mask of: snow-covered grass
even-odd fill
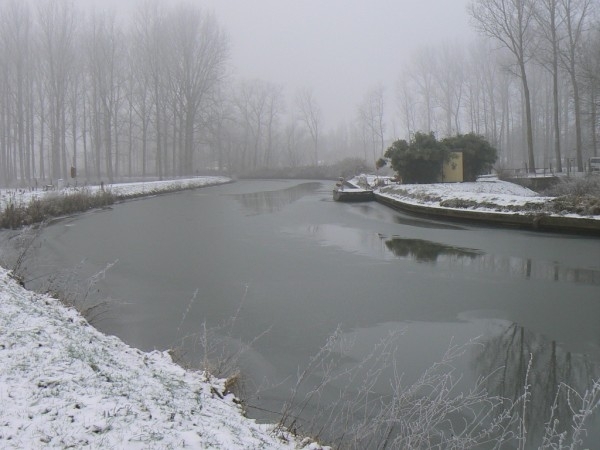
[[[77,193],[83,191],[93,195],[102,190],[110,191],[117,199],[124,199],[175,191],[179,190],[190,189],[225,183],[231,181],[229,178],[217,176],[201,177],[156,181],[114,184],[79,186],[69,186],[58,190],[52,189],[24,189],[20,188],[14,189],[0,189],[0,212],[9,204],[13,204],[19,206],[25,206],[31,203],[32,200],[38,200]]]
[[[600,214],[577,213],[578,209],[585,212],[586,208],[579,208],[575,205],[571,208],[559,201],[557,197],[542,196],[531,190],[516,184],[494,178],[483,178],[475,182],[423,184],[389,184],[376,190],[380,195],[406,203],[415,205],[462,210],[467,209],[472,211],[514,214],[532,214],[542,213],[546,214],[572,217],[577,216],[592,218],[600,220]]]
[[[212,378],[205,372],[187,371],[175,364],[167,352],[144,353],[128,346],[117,338],[103,335],[87,323],[79,313],[51,297],[27,291],[16,282],[9,271],[0,268],[0,406],[0,448],[171,448],[262,449],[322,448],[308,440],[298,441],[283,428],[260,424],[245,417],[234,396],[225,392],[226,380]],[[378,431],[399,427],[407,434],[398,434],[404,447],[416,443],[426,446],[437,429],[430,426],[432,417],[445,420],[447,408],[469,407],[469,401],[491,402],[485,393],[477,390],[469,397],[449,398],[447,385],[453,381],[443,371],[432,383],[431,373],[424,374],[424,385],[429,386],[440,400],[424,404],[421,397],[412,397],[412,390],[398,392],[398,403],[383,407],[375,422],[364,422],[355,431],[349,445],[380,438]],[[390,186],[387,195],[416,200],[421,204],[439,205],[441,201],[459,198],[519,205],[532,201],[545,201],[531,191],[509,183],[494,181],[442,185]],[[196,179],[106,186],[120,199],[227,182],[225,178]],[[571,443],[578,444],[577,432],[583,432],[585,419],[600,405],[600,383],[596,382],[591,390],[581,397],[581,408],[577,408],[578,422],[574,419]],[[2,200],[25,203],[42,196],[68,193],[12,191],[0,192]],[[356,408],[357,403],[337,405],[339,412],[329,424],[320,424],[320,429],[333,426],[344,436],[348,410]],[[556,422],[549,421],[544,448],[563,448],[567,437],[556,429]],[[288,404],[282,423],[293,426],[296,410]],[[512,423],[518,416],[505,416],[502,411],[494,420]],[[364,394],[370,398],[372,377],[364,380]],[[452,442],[468,447],[472,434],[459,442],[452,433]],[[298,398],[298,407],[303,408],[304,398]],[[364,401],[366,397],[358,396],[357,401]],[[437,396],[438,388],[445,396]]]
[[[233,395],[225,392],[226,380],[214,378],[204,372],[187,371],[174,363],[167,352],[144,353],[125,344],[117,338],[103,335],[94,328],[74,309],[47,295],[36,294],[21,287],[8,270],[0,267],[0,406],[0,448],[97,448],[158,449],[201,448],[234,449],[262,448],[267,449],[322,448],[309,440],[299,441],[284,430],[246,418]],[[203,177],[190,179],[104,185],[118,200],[230,182],[226,177]],[[0,210],[10,203],[26,206],[34,200],[73,194],[84,188],[71,187],[56,191],[0,190]],[[86,191],[92,195],[101,190],[101,186],[86,186]]]
[[[63,188],[57,191],[49,190],[27,190],[21,189],[0,191],[0,228],[11,228],[16,229],[28,225],[43,222],[53,217],[60,217],[95,208],[107,207],[117,201],[163,193],[173,192],[224,183],[231,180],[223,177],[201,177],[197,178],[145,182],[80,187],[76,186]]]
[[[201,372],[186,371],[174,363],[166,352],[144,353],[128,346],[117,338],[103,335],[87,323],[75,310],[65,307],[56,299],[26,291],[14,281],[6,270],[0,269],[0,409],[0,447],[20,449],[43,448],[126,448],[130,449],[207,448],[231,449],[264,448],[291,449],[301,445],[282,430],[275,437],[272,426],[262,425],[244,417],[233,396],[224,392],[224,380],[214,379]],[[318,448],[314,443],[306,448]]]
[[[546,203],[550,198],[540,196],[531,190],[512,183],[495,179],[490,179],[485,181],[457,183],[413,184],[391,185],[381,188],[380,193],[387,196],[400,199],[405,202],[440,207],[443,202],[456,199],[476,202],[480,204],[488,204],[492,203],[501,206],[513,205],[522,206],[528,203]],[[489,209],[484,206],[476,209]]]

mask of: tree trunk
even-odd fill
[[[155,79],[155,100],[156,106],[155,110],[156,126],[156,173],[160,181],[163,177],[162,155],[161,146],[162,145],[161,138],[162,138],[161,131],[161,113],[160,115],[161,107],[159,97],[160,92],[157,79]]]
[[[581,115],[581,111],[579,89],[578,83],[575,74],[575,68],[573,63],[571,74],[571,81],[573,88],[574,109],[575,119],[576,147],[576,153],[577,167],[579,172],[583,172],[584,168],[583,164],[582,147],[582,138]]]
[[[523,88],[525,106],[526,124],[527,151],[528,161],[528,168],[530,172],[535,172],[535,162],[534,153],[533,136],[532,121],[531,104],[529,87],[524,62],[520,63],[521,76]]]
[[[559,101],[558,82],[558,46],[556,33],[555,16],[555,7],[551,11],[551,30],[553,59],[552,62],[553,94],[554,136],[554,142],[556,165],[556,169],[558,172],[562,172],[562,161],[560,139]]]
[[[104,134],[105,155],[106,175],[110,183],[114,182],[113,181],[113,172],[112,149],[112,126],[110,110],[105,107],[104,110],[105,117],[104,118]]]
[[[598,156],[598,145],[596,132],[597,116],[597,106],[596,102],[597,100],[596,92],[596,88],[592,85],[592,91],[590,101],[591,99],[591,128],[590,132],[591,132],[593,156]]]
[[[87,96],[83,94],[82,101],[82,107],[83,109],[82,114],[83,118],[82,129],[82,137],[83,151],[84,167],[83,172],[87,180],[89,177],[89,172],[87,144],[87,111],[86,104]]]

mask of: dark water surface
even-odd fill
[[[516,399],[525,383],[527,361],[532,357],[532,371],[528,379],[536,403],[530,408],[536,422],[548,417],[556,380],[564,381],[581,390],[600,375],[600,239],[446,223],[407,216],[376,203],[346,204],[331,201],[331,183],[291,181],[245,181],[120,204],[109,211],[94,212],[60,222],[44,230],[35,268],[37,273],[52,272],[55,267],[77,268],[78,272],[92,274],[115,262],[98,287],[115,301],[98,328],[144,350],[178,347],[184,337],[201,336],[205,327],[228,323],[226,337],[231,347],[245,350],[239,362],[249,388],[278,385],[251,402],[260,407],[279,411],[298,372],[338,327],[354,347],[340,351],[346,359],[358,361],[390,333],[401,332],[393,354],[409,382],[441,357],[451,343],[462,344],[476,337],[485,346],[475,346],[459,363],[465,385],[504,366],[488,386],[495,393]],[[275,421],[272,415],[250,410],[251,415]],[[187,359],[197,358],[194,347],[187,345]],[[384,395],[387,386],[375,386]]]

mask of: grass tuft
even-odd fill
[[[0,213],[0,228],[11,229],[17,229],[26,226],[41,223],[51,218],[59,217],[85,211],[94,208],[100,208],[112,205],[115,201],[115,197],[110,191],[106,190],[91,194],[88,190],[84,189],[74,193],[63,195],[59,194],[41,199],[34,199],[27,205],[19,204],[15,201],[11,199],[5,208]]]

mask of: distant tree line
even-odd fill
[[[0,78],[0,179],[6,185],[17,179],[31,183],[33,179],[48,180],[66,179],[78,171],[82,177],[112,180],[115,176],[154,175],[158,177],[191,174],[198,139],[203,134],[225,75],[228,56],[228,40],[214,17],[191,6],[182,5],[162,11],[159,2],[146,2],[139,9],[126,29],[120,26],[114,15],[103,13],[82,14],[70,1],[50,0],[35,1],[9,0],[2,3],[0,14],[1,63]]]
[[[584,171],[587,158],[598,155],[598,109],[600,94],[600,22],[598,18],[598,2],[591,0],[472,0],[468,9],[472,24],[484,39],[466,46],[454,42],[420,48],[397,80],[397,102],[404,131],[409,139],[416,131],[435,132],[440,137],[469,132],[485,136],[499,152],[499,164],[505,167],[534,169],[544,167],[563,172],[565,160],[572,170]]]
[[[141,1],[126,21],[112,13],[84,12],[80,3],[70,0],[4,0],[0,5],[0,185],[29,185],[52,182],[76,174],[79,180],[111,180],[137,176],[170,177],[212,170],[236,173],[272,168],[330,165],[345,158],[360,158],[372,167],[397,139],[413,140],[417,132],[442,138],[471,133],[482,136],[498,151],[498,164],[505,168],[584,169],[588,157],[598,155],[598,107],[600,100],[600,25],[597,2],[590,0],[473,0],[468,8],[473,25],[486,38],[465,46],[457,42],[419,48],[406,63],[394,90],[380,84],[367,89],[352,121],[326,125],[317,95],[311,87],[302,88],[289,98],[283,86],[266,80],[235,78],[229,69],[229,38],[214,16],[189,2],[171,6],[157,0]]]
[[[294,101],[293,120],[284,127],[281,120],[285,105],[282,86],[262,80],[233,80],[228,68],[230,58],[228,37],[214,16],[189,3],[168,6],[157,0],[140,1],[132,16],[122,23],[114,13],[85,12],[72,0],[4,0],[0,7],[0,185],[32,185],[36,182],[50,182],[76,175],[83,180],[98,180],[138,176],[169,177],[196,174],[200,169],[237,172],[265,167],[315,165],[321,164],[321,110],[313,91],[308,87],[299,91]]]

